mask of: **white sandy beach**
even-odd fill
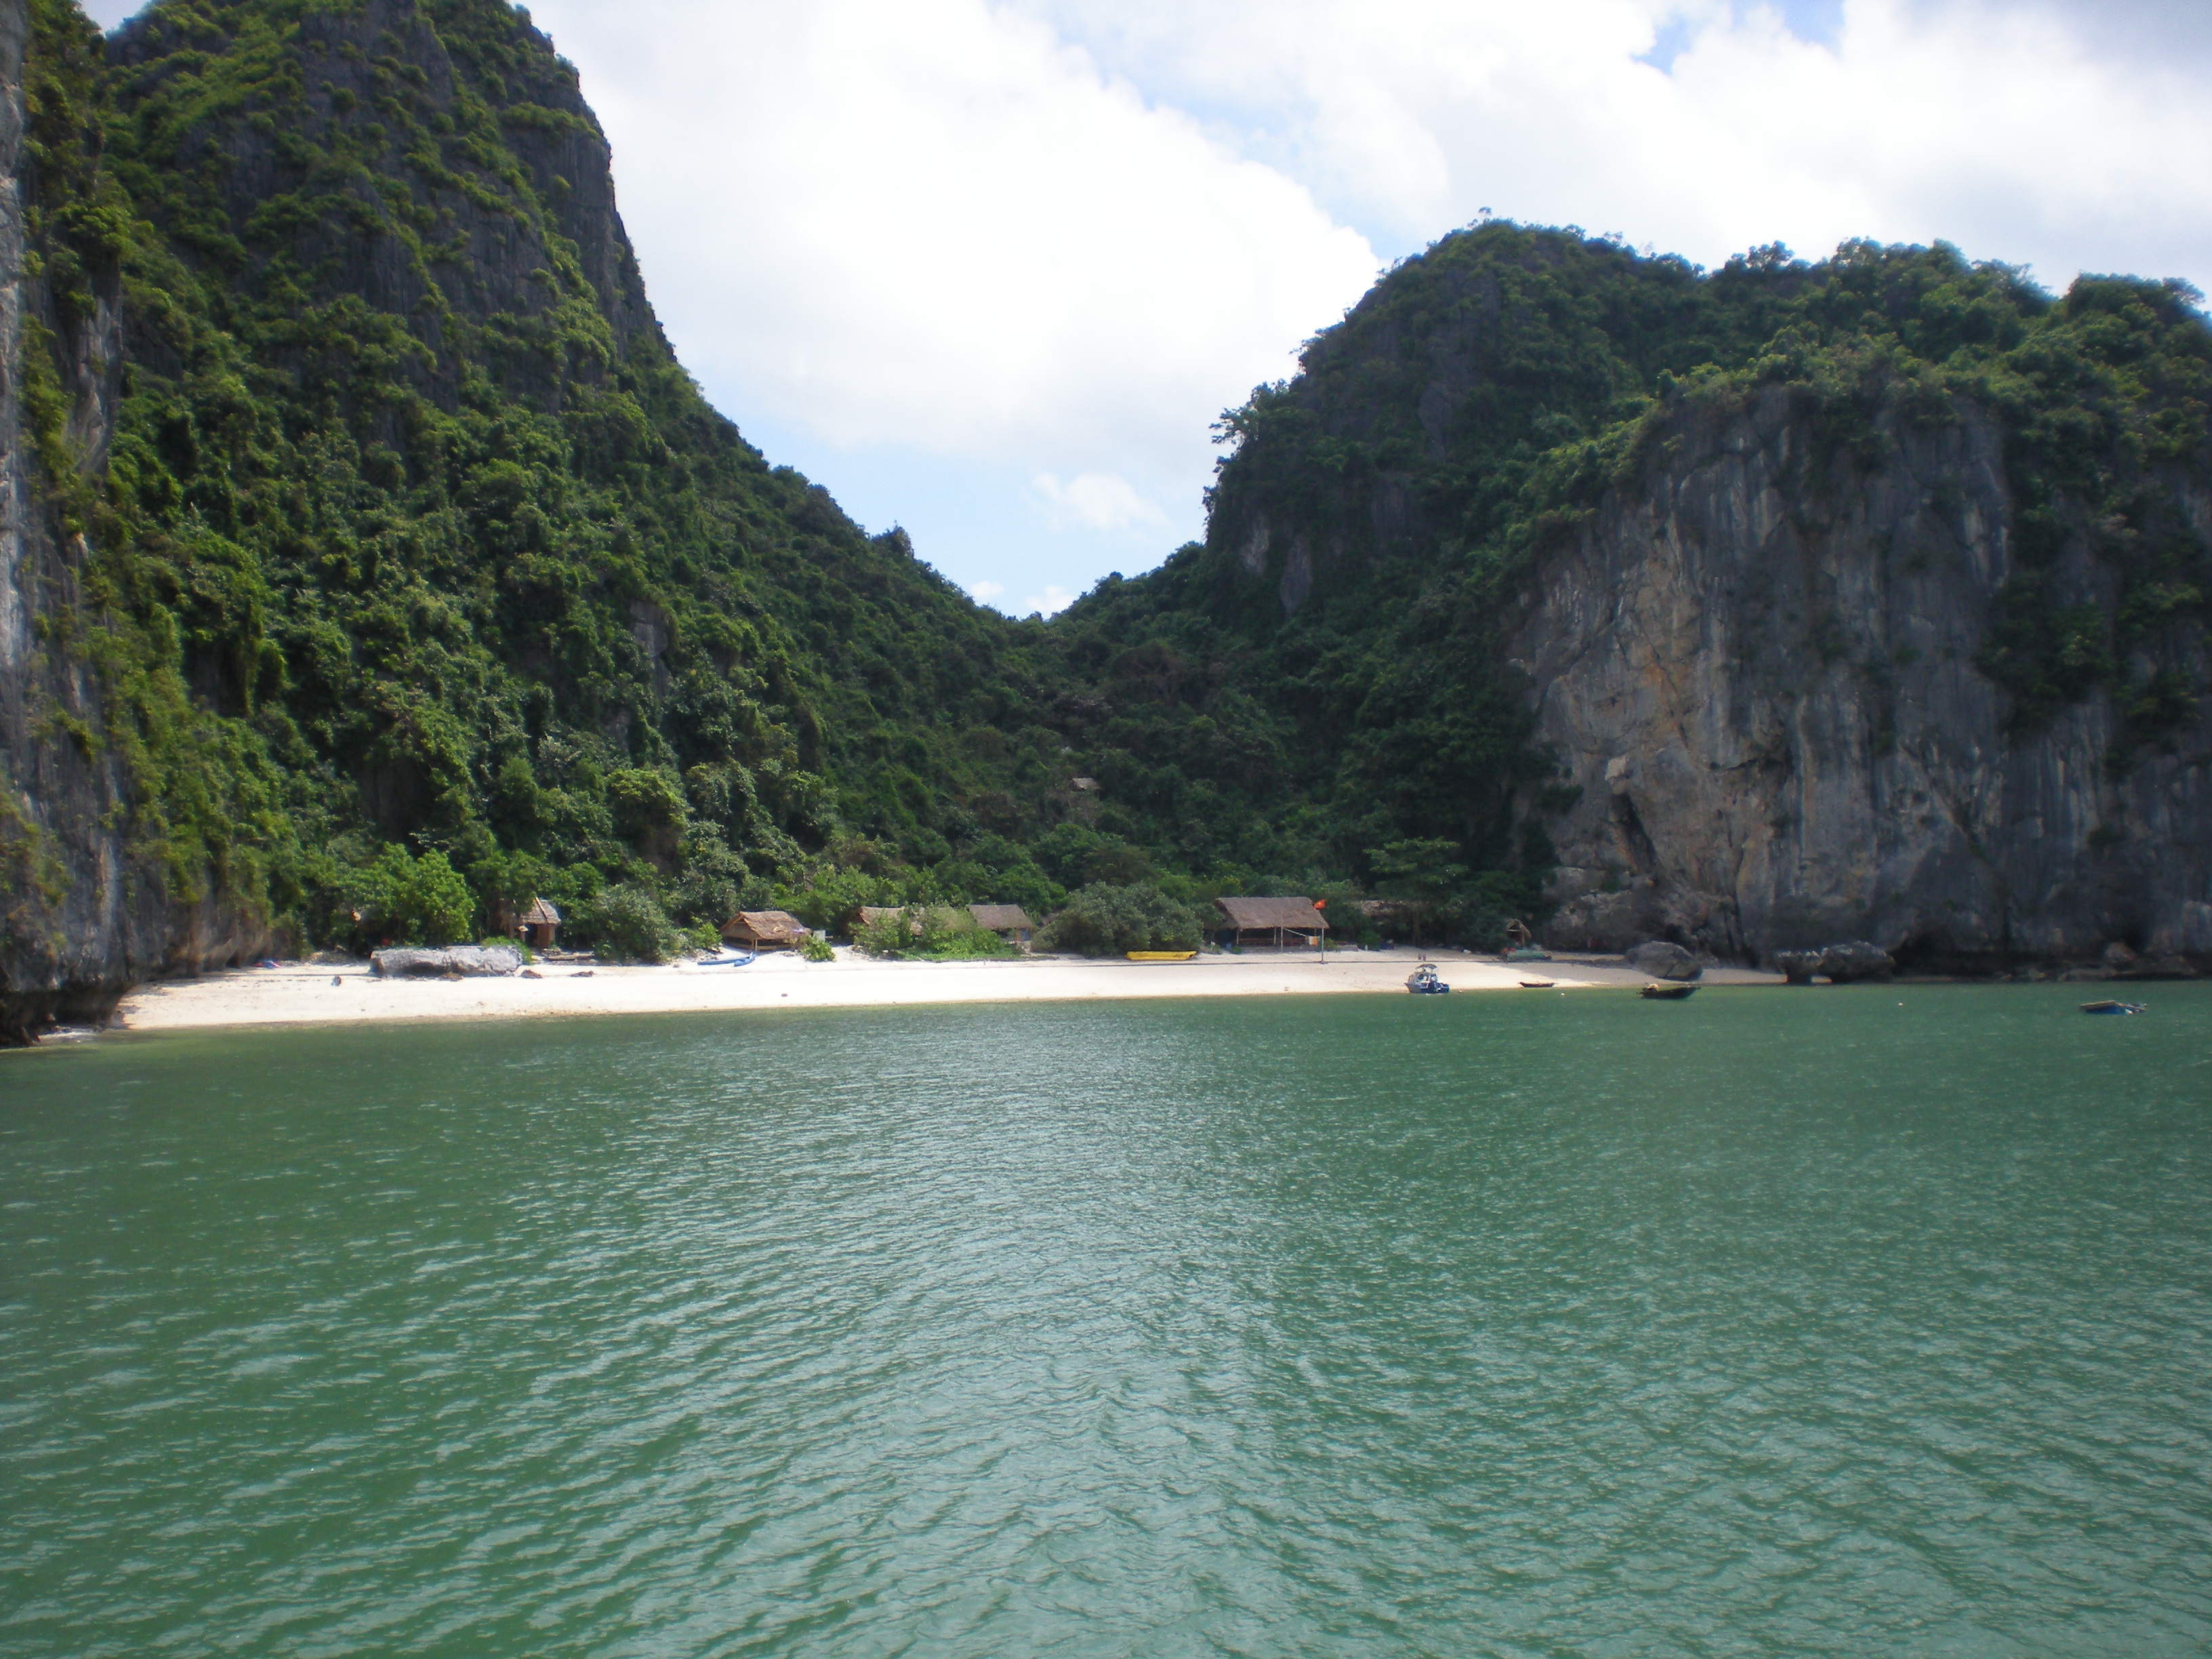
[[[841,948],[834,963],[812,964],[786,953],[767,953],[751,966],[540,967],[541,978],[383,980],[363,965],[248,969],[140,988],[120,1005],[116,1024],[134,1030],[425,1019],[471,1020],[644,1013],[1213,996],[1399,993],[1419,957],[1414,951],[1332,952],[1325,963],[1310,954],[1262,952],[1205,956],[1185,964],[1046,957],[951,963],[882,962]],[[1563,957],[1547,964],[1510,964],[1459,952],[1431,950],[1427,955],[1455,991],[1521,990],[1522,980],[1551,980],[1558,991],[1640,987],[1650,978],[1611,959]],[[1729,968],[1707,970],[1706,985],[1780,984],[1780,976]]]

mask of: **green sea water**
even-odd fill
[[[1709,990],[1679,1006],[1602,993],[1038,1006],[133,1037],[0,1058],[0,1650],[13,1656],[1400,1655],[2183,1655],[2212,1645],[2212,987],[2154,986],[2137,1019],[2084,1019],[2072,987]]]

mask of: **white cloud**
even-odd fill
[[[981,603],[988,603],[996,599],[1006,591],[1003,584],[988,580],[979,580],[969,585],[969,591],[972,598]]]
[[[2204,8],[2169,0],[1844,0],[1832,42],[1807,41],[1784,25],[1784,9],[1723,0],[1220,0],[1199,9],[1172,0],[1018,0],[1026,14],[1048,22],[1158,100],[1212,114],[1218,128],[1312,187],[1323,204],[1387,247],[1417,247],[1484,208],[1540,223],[1574,222],[1712,263],[1754,243],[1780,239],[1817,256],[1847,237],[1958,241],[1977,256],[2027,261],[2060,283],[2083,267],[2212,277],[2212,33]],[[1644,61],[1663,32],[1686,43],[1666,70]]]
[[[1040,594],[1033,594],[1022,602],[1019,615],[1040,613],[1048,617],[1056,614],[1073,602],[1077,595],[1057,585],[1048,585]]]
[[[1117,530],[1141,525],[1165,528],[1169,521],[1158,505],[1142,496],[1120,476],[1093,471],[1081,474],[1064,483],[1052,473],[1040,473],[1032,480],[1036,491],[1050,506],[1055,523],[1073,522],[1093,530]]]
[[[1259,379],[1283,373],[1286,350],[1363,291],[1377,263],[1361,237],[1332,222],[1297,183],[1230,149],[1177,111],[1152,107],[1041,23],[994,11],[978,0],[743,0],[713,5],[699,0],[544,0],[533,15],[586,70],[586,88],[615,142],[623,204],[672,337],[702,380],[846,447],[893,444],[971,459],[1018,458],[1061,471],[1079,458],[1104,457],[1116,471],[1188,472],[1194,433]]]

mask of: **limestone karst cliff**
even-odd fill
[[[974,834],[968,799],[1011,799],[1048,748],[965,741],[999,711],[1033,702],[1007,648],[1013,631],[917,559],[902,532],[868,536],[804,477],[771,465],[702,399],[660,335],[616,208],[608,146],[552,45],[504,0],[159,1],[105,40],[70,0],[0,0],[7,52],[4,265],[6,569],[0,573],[0,1041],[59,1012],[95,1017],[129,981],[296,947],[500,931],[537,895],[562,904],[587,942],[599,911],[626,925],[625,948],[653,955],[805,872],[833,833],[949,854],[945,830]]]
[[[84,483],[103,470],[113,430],[122,360],[119,284],[114,269],[81,270],[65,289],[49,276],[61,251],[45,228],[82,183],[70,176],[78,131],[65,110],[49,107],[35,126],[27,117],[25,59],[33,22],[27,0],[0,0],[0,1043],[55,1018],[100,1018],[130,983],[144,975],[258,952],[270,938],[265,917],[216,899],[203,880],[176,881],[137,833],[133,809],[142,782],[116,732],[102,663],[104,639],[88,599],[90,551],[76,503]]]
[[[1505,651],[1534,688],[1537,741],[1555,755],[1580,797],[1550,822],[1559,859],[1547,937],[1564,946],[1670,937],[1737,958],[1864,937],[1925,968],[1988,968],[2029,959],[2087,959],[2114,941],[2156,956],[2212,955],[2212,736],[2200,717],[2171,727],[2160,744],[2130,752],[2117,693],[2101,687],[2028,730],[2008,729],[2008,696],[1978,666],[1996,619],[1995,598],[2021,574],[2017,515],[1997,423],[1969,404],[1931,425],[1883,421],[1875,457],[1830,450],[1787,389],[1776,386],[1722,416],[1686,412],[1671,423],[1650,468],[1608,495],[1585,525],[1530,571],[1506,633]],[[2094,526],[2081,526],[2051,572],[2057,605],[2117,609],[2120,575],[2092,552]],[[2140,685],[2162,673],[2202,685],[2208,669],[2202,634],[2185,627],[2136,641],[2131,679]],[[2175,478],[2173,507],[2200,535],[2212,529],[2212,501],[2196,481]]]
[[[2203,714],[2212,562],[2212,332],[2181,285],[2087,277],[2055,300],[2002,266],[1972,266],[1954,251],[1850,246],[1816,266],[1766,249],[1710,275],[1586,238],[1494,225],[1455,236],[1395,271],[1307,350],[1304,374],[1235,412],[1207,545],[1165,575],[1252,642],[1317,757],[1308,788],[1333,796],[1382,884],[1393,839],[1497,872],[1540,872],[1547,939],[1580,948],[1663,936],[1738,959],[1866,937],[1919,965],[1969,969],[2094,957],[2113,942],[2165,956],[2212,953],[2212,732]]]

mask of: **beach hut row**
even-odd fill
[[[1213,901],[1221,922],[1218,940],[1224,945],[1315,946],[1328,931],[1325,912],[1309,897],[1219,897]],[[928,907],[929,919],[949,932],[978,928],[994,933],[1024,950],[1031,945],[1037,925],[1018,904],[974,904],[964,907]],[[720,933],[724,943],[759,950],[797,947],[811,933],[803,921],[782,909],[738,913],[723,924]],[[532,949],[551,949],[562,919],[556,907],[537,897],[516,929]],[[908,907],[861,907],[861,925],[872,926],[904,915]]]

